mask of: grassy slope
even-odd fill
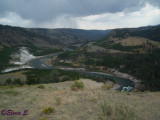
[[[160,47],[159,38],[160,26],[152,26],[148,27],[139,28],[119,29],[115,29],[111,31],[111,32],[101,39],[97,40],[97,42],[95,44],[108,49],[113,49],[123,51],[131,52],[139,50],[139,52],[143,52],[142,53],[149,48],[149,49],[158,48]]]
[[[85,85],[85,90],[74,91],[70,90],[70,85],[74,82],[70,81],[64,82],[63,83],[45,84],[45,89],[41,89],[36,86],[27,86],[16,88],[0,88],[0,104],[1,108],[6,110],[11,109],[18,112],[21,112],[25,110],[29,110],[29,115],[25,116],[19,115],[21,116],[1,116],[0,114],[0,119],[9,120],[15,120],[19,119],[24,120],[39,120],[43,118],[50,120],[79,120],[96,120],[100,119],[105,120],[110,120],[114,119],[121,120],[130,119],[130,120],[136,116],[135,119],[144,120],[158,120],[160,116],[159,112],[160,110],[160,92],[145,92],[141,93],[137,92],[127,93],[123,93],[111,90],[107,91],[103,90],[99,87],[103,84],[98,83],[88,80],[82,80]],[[51,113],[50,115],[43,114],[41,110],[46,107],[55,107],[55,113]],[[106,111],[110,111],[111,107],[111,115],[106,115]],[[125,107],[118,107],[119,105]],[[128,112],[124,110],[129,110]],[[58,102],[58,98],[60,102]]]

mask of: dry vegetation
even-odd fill
[[[0,120],[99,120],[135,120],[159,120],[160,116],[160,92],[134,92],[128,93],[124,92],[120,92],[112,90],[105,90],[101,88],[104,85],[101,83],[97,83],[87,79],[81,80],[84,85],[84,89],[76,90],[78,91],[71,90],[70,86],[75,82],[69,81],[61,83],[48,84],[44,84],[44,89],[38,89],[38,85],[32,86],[27,86],[12,88],[0,88],[0,108],[6,110],[12,109],[16,112],[22,112],[25,110],[29,110],[29,115],[25,116],[22,115],[18,116],[4,116],[0,115]],[[44,114],[48,112],[50,114]]]
[[[87,47],[87,52],[93,52],[102,51],[106,51],[106,49],[105,48],[94,45],[91,43],[90,43],[87,45],[88,49]]]
[[[16,72],[3,74],[0,75],[0,83],[4,84],[3,83],[8,79],[11,79],[12,80],[20,78],[22,81],[26,81],[26,75],[22,73],[26,72],[24,71],[18,71],[20,72]]]
[[[116,42],[114,43],[120,43],[124,46],[136,46],[144,44],[147,44],[148,41],[150,43],[157,46],[158,48],[160,44],[160,43],[155,41],[150,40],[142,37],[127,37],[127,38],[119,40],[120,39],[114,39],[112,40]]]

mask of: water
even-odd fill
[[[129,86],[134,88],[134,84],[135,86],[134,82],[131,81],[131,80],[119,77],[105,73],[97,72],[88,72],[83,70],[71,68],[62,68],[60,69],[67,70],[77,71],[91,76],[103,77],[113,79],[116,83],[120,85],[120,86],[119,90],[123,90],[123,87],[127,87]],[[53,69],[52,67],[42,62],[42,60],[53,56],[57,56],[58,54],[58,53],[56,54],[48,55],[43,57],[34,59],[29,62],[29,65],[34,68],[43,69]]]
[[[112,79],[118,84],[120,85],[119,91],[120,90],[124,89],[122,88],[124,87],[128,87],[129,86],[133,88],[134,88],[134,84],[135,86],[134,82],[128,79],[123,78],[112,75],[106,73],[94,72],[85,72],[89,75],[94,76],[107,78]]]
[[[120,85],[119,91],[120,90],[124,90],[122,89],[129,86],[134,88],[134,82],[133,82],[128,79],[123,78],[112,75],[106,73],[96,72],[88,72],[83,70],[71,68],[72,69],[66,68],[63,69],[66,70],[71,70],[75,71],[75,70],[82,73],[92,76],[103,77],[113,79],[116,83]],[[44,56],[42,56],[38,58],[32,57],[32,58],[29,62],[27,58],[28,64],[29,65],[27,65],[24,67],[23,68],[24,65],[18,68],[19,67],[15,68],[12,68],[6,69],[7,72],[20,69],[27,68],[31,68],[46,69],[53,69],[52,67],[47,64],[44,63],[43,60],[54,56],[57,56],[61,53],[55,53],[57,54],[52,54]],[[26,62],[25,60],[24,64]],[[24,56],[23,58],[25,58]]]

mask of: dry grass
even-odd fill
[[[16,79],[21,78],[22,81],[26,81],[26,75],[22,73],[26,72],[24,71],[19,71],[21,72],[16,72],[4,74],[0,75],[0,83],[5,83],[5,82],[8,78],[13,80]]]
[[[158,47],[160,47],[160,43],[155,41],[150,40],[142,37],[128,37],[128,38],[120,40],[121,41],[117,40],[116,39],[115,43],[120,43],[124,46],[138,46],[144,44],[144,43],[147,44],[147,42],[148,42]]]
[[[131,52],[127,52],[118,50],[111,49],[107,49],[109,53],[129,53]]]
[[[84,84],[85,88],[83,90],[75,91],[71,91],[70,86],[74,83],[71,81],[61,83],[49,84],[45,84],[45,89],[40,89],[35,86],[26,86],[18,88],[0,88],[0,108],[6,110],[12,109],[16,112],[22,112],[25,110],[29,110],[29,115],[25,116],[22,115],[18,116],[4,116],[0,115],[0,119],[7,120],[38,120],[42,119],[55,120],[96,120],[100,119],[109,120],[117,119],[118,114],[122,112],[124,116],[128,117],[127,110],[131,110],[131,117],[134,117],[134,119],[145,120],[159,120],[160,116],[160,92],[133,92],[129,94],[124,92],[124,93],[112,90],[101,90],[102,83],[97,83],[93,81],[89,80],[81,80]],[[43,114],[41,110],[46,107],[50,107],[55,108],[55,112],[49,115]],[[6,91],[6,89],[11,91],[12,90],[16,92],[21,93],[14,96],[9,94],[5,94],[1,91]],[[103,114],[102,106],[103,105],[107,105],[103,107],[103,110],[108,114]]]
[[[93,52],[102,51],[106,51],[106,49],[102,47],[90,44],[88,46],[87,52]]]

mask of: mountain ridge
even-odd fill
[[[64,28],[54,29],[36,28],[30,28],[14,27],[6,25],[0,25],[0,45],[12,46],[19,45],[21,46],[24,45],[42,46],[49,47],[65,45],[77,43],[84,43],[90,41],[95,40],[102,37],[110,31],[108,30],[86,30],[76,29]]]
[[[125,51],[129,52],[138,51],[142,53],[146,52],[147,50],[151,50],[160,47],[160,25],[155,25],[157,26],[150,26],[135,28],[128,28],[114,29],[112,30],[106,35],[102,38],[96,41],[96,45],[109,49],[113,49]],[[125,48],[127,49],[124,49]]]

